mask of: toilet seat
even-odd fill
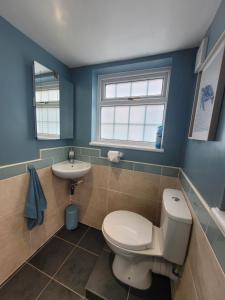
[[[104,233],[110,241],[116,245],[125,249],[136,251],[137,250],[143,250],[151,248],[152,244],[152,223],[145,218],[138,214],[129,211],[125,211],[119,210],[121,211],[116,211],[109,214],[105,217],[102,227]]]

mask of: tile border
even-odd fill
[[[166,176],[174,177],[178,177],[180,172],[180,168],[176,167],[161,165],[147,163],[134,161],[125,160],[121,159],[119,163],[110,163],[106,157],[101,156],[101,149],[95,148],[75,146],[62,146],[60,147],[39,149],[39,158],[34,160],[28,161],[12,164],[0,166],[0,180],[6,179],[15,176],[27,173],[29,165],[34,165],[36,169],[40,169],[48,167],[55,163],[59,163],[68,159],[68,152],[71,147],[75,148],[75,158],[78,160],[89,162],[95,165],[99,165],[135,171],[148,173]]]
[[[85,161],[89,162],[93,164],[98,165],[108,166],[114,168],[118,168],[148,173],[161,175],[166,176],[174,177],[178,177],[180,171],[179,167],[168,166],[164,165],[154,164],[142,162],[125,160],[126,159],[121,159],[119,163],[115,163],[109,162],[107,158],[103,156],[101,156],[101,149],[93,148],[88,148],[76,146],[74,146],[75,150],[77,151],[78,155],[76,156],[78,160]],[[89,150],[91,154],[87,155],[87,152],[81,149],[87,149]],[[93,150],[95,151],[93,155]]]
[[[216,223],[210,207],[199,192],[185,172],[181,168],[181,172],[179,173],[179,177],[182,189],[184,193],[188,199],[197,217],[201,227],[213,251],[222,270],[225,276],[225,255],[224,257],[225,249],[225,237]]]

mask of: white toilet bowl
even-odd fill
[[[114,275],[121,281],[133,287],[140,289],[148,289],[151,284],[151,272],[153,272],[165,275],[172,279],[176,279],[177,277],[172,270],[178,265],[182,265],[184,260],[192,221],[191,215],[184,198],[181,192],[176,190],[164,190],[163,205],[161,216],[161,224],[160,228],[152,225],[152,223],[138,214],[128,211],[116,211],[111,213],[105,217],[102,227],[103,234],[108,245],[115,254],[115,256],[112,267]],[[175,215],[178,210],[179,216]]]

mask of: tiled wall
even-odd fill
[[[121,209],[128,210],[139,213],[151,220],[154,224],[158,225],[159,221],[162,196],[162,192],[165,187],[177,188],[179,168],[136,162],[132,161],[122,160],[117,164],[109,162],[107,158],[101,156],[101,150],[90,148],[75,147],[76,151],[76,159],[83,161],[91,162],[92,166],[91,170],[84,179],[84,183],[78,186],[75,193],[75,196],[71,197],[71,201],[79,206],[80,212],[80,218],[81,222],[94,227],[100,229],[104,218],[110,212]]]
[[[169,167],[165,166],[122,160],[118,163],[110,163],[106,157],[101,157],[101,150],[90,148],[75,147],[76,151],[76,159],[91,162],[92,166],[91,170],[84,179],[84,183],[78,186],[75,193],[75,196],[71,197],[71,201],[79,206],[80,216],[81,222],[93,227],[100,229],[104,218],[110,212],[121,209],[128,210],[139,213],[151,220],[154,224],[158,225],[159,223],[162,195],[162,190],[166,187],[176,188],[178,183],[177,177],[179,172],[178,168]]]
[[[0,201],[1,205],[0,216],[0,243],[1,247],[0,256],[0,283],[7,279],[11,274],[43,244],[64,224],[64,209],[69,201],[68,182],[60,179],[52,175],[50,167],[46,167],[38,171],[42,186],[47,199],[48,205],[45,215],[45,220],[43,225],[35,227],[32,231],[28,231],[26,225],[26,221],[24,217],[24,210],[29,179],[28,174],[23,174],[5,179],[0,180]]]
[[[45,168],[50,166],[54,163],[57,163],[68,159],[68,151],[70,147],[68,146],[64,146],[66,147],[49,148],[40,150],[40,158],[35,160],[18,163],[17,164],[7,165],[0,166],[0,180],[26,173],[29,165],[33,165],[36,169],[40,169]]]
[[[1,203],[0,218],[0,242],[1,246],[0,259],[1,272],[0,277],[0,284],[10,275],[61,227],[64,222],[64,209],[71,201],[78,204],[80,208],[80,221],[89,225],[100,229],[104,218],[109,212],[120,209],[125,209],[139,213],[151,220],[155,225],[159,225],[159,220],[161,208],[162,192],[164,188],[180,188],[178,174],[184,191],[189,200],[190,207],[194,218],[194,223],[189,251],[182,278],[176,286],[175,295],[175,300],[208,299],[224,299],[220,297],[225,291],[225,279],[223,271],[225,267],[225,240],[212,218],[206,206],[186,176],[177,168],[135,162],[123,160],[118,164],[111,164],[105,157],[101,157],[100,149],[76,147],[76,159],[92,162],[92,168],[89,174],[85,177],[84,182],[77,187],[74,196],[69,195],[69,182],[58,178],[52,174],[50,167],[52,163],[56,163],[67,159],[69,147],[60,147],[58,148],[41,150],[39,160],[8,166],[0,167],[0,199]],[[27,230],[23,215],[29,178],[27,168],[30,164],[34,165],[38,170],[40,178],[48,203],[46,214],[45,223],[31,231]],[[217,296],[212,298],[212,294]]]
[[[193,228],[187,258],[185,263],[183,275],[181,279],[175,287],[175,291],[174,300],[210,300],[214,299],[217,300],[224,299],[225,291],[225,239],[216,225],[210,215],[210,209],[205,205],[204,201],[183,172],[181,172],[180,177],[181,185],[186,197],[193,216]]]
[[[178,180],[177,177],[171,177],[158,174],[137,171],[111,167],[109,166],[93,165],[91,171],[84,179],[84,183],[78,186],[74,197],[72,197],[72,201],[80,206],[80,216],[81,222],[100,229],[104,218],[108,213],[116,210],[123,209],[139,213],[146,217],[155,224],[159,225],[159,220],[162,196],[162,192],[165,187],[177,188],[178,184]]]
[[[92,169],[85,179],[84,183],[77,188],[75,197],[70,198],[69,191],[69,182],[58,178],[53,175],[51,169],[51,165],[67,159],[69,146],[56,148],[42,149],[38,160],[0,167],[0,201],[1,205],[0,216],[0,243],[1,247],[0,258],[0,284],[4,281],[64,224],[64,209],[72,199],[80,205],[80,218],[82,222],[97,228],[101,227],[102,221],[106,214],[111,211],[118,209],[126,209],[140,213],[147,217],[156,224],[159,222],[159,218],[161,199],[161,193],[164,187],[177,187],[178,175],[179,169],[163,166],[124,161],[113,166],[106,158],[101,157],[101,153],[99,149],[76,147],[76,158],[85,161],[90,161],[92,164]],[[43,225],[37,227],[31,231],[27,231],[26,222],[24,218],[24,210],[29,179],[27,169],[29,165],[33,165],[37,168],[43,189],[47,199],[48,205],[45,215],[45,221]]]

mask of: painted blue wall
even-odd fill
[[[210,206],[218,205],[221,202],[223,191],[225,187],[225,100],[223,102],[217,133],[216,141],[205,142],[190,140],[186,142],[186,147],[183,164],[184,169],[193,182]],[[225,29],[225,1],[223,1],[213,22],[208,32],[209,41],[208,52],[210,51],[221,34]]]
[[[194,77],[193,72],[196,53],[195,49],[181,51],[165,54],[137,59],[104,64],[95,65],[72,69],[73,80],[75,84],[75,137],[74,144],[81,146],[88,146],[91,139],[91,130],[94,126],[94,122],[92,122],[92,108],[95,109],[97,74],[114,73],[124,71],[144,69],[158,67],[171,66],[172,70],[166,119],[166,123],[164,139],[164,153],[120,149],[125,153],[124,159],[129,160],[159,164],[174,166],[180,166],[182,155],[184,141],[187,130],[187,120],[190,110],[190,102],[193,97],[194,87]],[[103,155],[106,155],[108,149],[103,146]]]
[[[0,139],[1,143],[0,148],[0,164],[12,163],[35,159],[39,157],[38,148],[53,147],[64,145],[72,142],[67,140],[63,141],[38,141],[34,138],[35,134],[34,127],[34,118],[32,106],[33,95],[32,67],[34,59],[50,68],[58,71],[60,75],[70,78],[70,72],[68,68],[39,46],[24,35],[11,25],[4,19],[0,17],[0,95]]]

